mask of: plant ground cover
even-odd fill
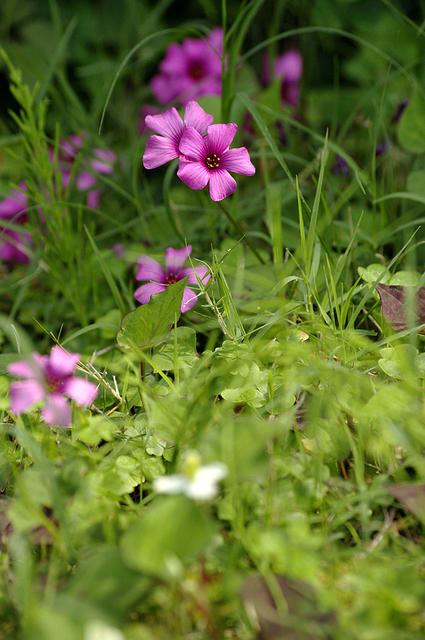
[[[2,99],[0,126],[0,640],[152,640],[178,638],[417,640],[425,635],[425,404],[424,400],[425,254],[425,180],[424,3],[369,0],[202,2],[73,2],[69,3],[3,0],[0,10]],[[234,143],[223,143],[231,123],[238,125]]]

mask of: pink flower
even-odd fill
[[[274,62],[274,78],[282,77],[281,92],[281,97],[284,104],[288,104],[294,106],[298,106],[300,92],[299,83],[302,76],[303,68],[303,59],[300,52],[296,49],[290,49],[283,54],[277,57]],[[269,58],[265,56],[264,61],[263,80],[265,85],[270,85]]]
[[[93,402],[97,395],[96,385],[73,375],[76,364],[80,358],[80,354],[73,354],[68,352],[60,346],[53,347],[49,356],[33,353],[28,361],[20,361],[10,364],[7,368],[9,373],[24,379],[12,383],[10,387],[10,405],[13,413],[19,414],[24,412],[35,403],[44,400],[42,415],[47,424],[65,427],[69,426],[71,421],[71,413],[65,394],[79,405],[89,405]]]
[[[101,190],[95,188],[97,182],[96,173],[106,175],[110,175],[113,171],[116,160],[116,155],[111,150],[93,149],[91,157],[82,159],[82,170],[77,173],[75,177],[75,184],[78,191],[83,192],[87,192],[87,205],[91,208],[97,209],[100,202]],[[63,188],[67,188],[70,178],[72,166],[82,149],[84,144],[84,140],[83,136],[72,135],[66,140],[61,141],[58,159],[58,168],[61,175]],[[53,151],[50,149],[50,157],[52,163],[53,161]]]
[[[26,232],[19,232],[15,230],[5,228],[0,225],[0,259],[6,262],[26,264],[30,262],[27,251],[27,246],[31,243],[32,237],[30,233]],[[27,205],[27,195],[21,192],[26,191],[26,187],[24,183],[19,184],[21,191],[15,190],[11,192],[9,196],[0,201],[0,218],[16,224],[24,224],[27,219],[26,211]]]
[[[221,95],[221,77],[222,65],[221,61],[223,36],[221,28],[216,28],[210,34],[206,40],[189,38],[185,39],[182,44],[173,43],[168,47],[165,58],[160,65],[160,74],[153,78],[151,85],[152,91],[158,101],[163,104],[168,104],[175,100],[180,104],[185,104],[190,100],[202,95]]]
[[[166,249],[165,254],[165,271],[159,263],[149,256],[145,255],[140,256],[138,262],[138,270],[135,278],[140,281],[149,281],[148,283],[138,287],[134,293],[136,300],[142,304],[148,303],[152,296],[165,290],[167,286],[183,279],[188,275],[188,285],[198,285],[198,279],[205,285],[211,276],[205,266],[183,268],[183,264],[193,250],[190,244],[188,247],[180,250],[175,250],[171,247]],[[181,306],[181,312],[183,313],[189,310],[196,304],[197,298],[197,294],[189,287],[184,287],[183,296]]]
[[[186,106],[183,120],[175,108],[173,107],[161,114],[146,116],[145,121],[146,126],[159,135],[153,135],[148,139],[143,157],[143,164],[146,169],[151,169],[156,168],[180,156],[179,146],[183,133],[188,126],[192,127],[201,134],[206,130],[213,120],[213,116],[207,113],[194,101],[190,101]]]
[[[233,177],[227,172],[231,171],[240,174],[251,176],[255,174],[255,168],[250,159],[248,150],[244,147],[229,149],[238,128],[235,123],[209,125],[207,135],[203,137],[194,127],[187,127],[184,132],[179,146],[180,152],[186,157],[180,160],[177,175],[186,185],[195,190],[203,189],[209,181],[210,196],[213,201],[221,201],[235,191],[237,184]]]

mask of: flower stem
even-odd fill
[[[265,261],[253,245],[248,237],[244,228],[233,216],[224,206],[221,202],[217,202],[220,208],[231,223],[234,227],[242,236],[247,245],[257,258],[261,264],[265,264]]]

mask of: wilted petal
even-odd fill
[[[187,162],[180,160],[179,167],[177,173],[178,178],[182,180],[189,187],[194,190],[204,189],[210,177],[210,173],[202,162]]]
[[[172,139],[154,135],[148,139],[143,157],[143,165],[145,169],[154,169],[178,157],[179,153],[178,146]]]
[[[195,128],[189,126],[186,127],[180,140],[179,149],[183,155],[196,161],[202,161],[206,158],[208,150],[204,138]],[[216,125],[211,125],[207,128],[209,129],[213,126],[218,126]],[[201,187],[191,187],[194,188],[203,188]]]
[[[84,171],[79,174],[77,178],[77,186],[78,190],[83,191],[85,191],[89,189],[94,186],[96,180],[94,175],[88,172]]]
[[[180,250],[176,250],[170,247],[166,249],[165,254],[165,264],[167,272],[171,272],[175,274],[179,273],[181,270],[185,261],[189,256],[192,250],[192,246],[188,244],[188,246]]]
[[[149,283],[142,285],[135,290],[134,295],[135,299],[142,304],[145,304],[149,302],[152,296],[165,290],[166,286],[154,283]]]
[[[45,422],[50,425],[54,425],[64,427],[68,427],[71,422],[71,411],[68,402],[64,396],[59,393],[49,394],[46,400],[44,407],[42,411],[42,416]]]
[[[82,378],[74,377],[66,381],[63,391],[65,393],[79,405],[91,405],[98,393],[96,385]]]
[[[135,276],[137,280],[142,281],[153,281],[157,283],[165,283],[166,275],[161,265],[155,260],[149,256],[145,255],[141,255],[138,260],[138,270]]]
[[[51,349],[48,365],[49,369],[49,373],[60,378],[68,376],[72,374],[76,365],[80,358],[80,354],[71,354],[60,346],[56,346]]]
[[[208,143],[209,151],[220,156],[228,149],[234,138],[238,129],[238,125],[234,123],[230,123],[226,124],[220,124],[210,125],[208,128]]]
[[[188,482],[185,476],[178,474],[167,476],[162,476],[155,478],[152,485],[154,490],[158,493],[171,494],[185,493],[188,486]]]
[[[35,380],[23,380],[21,381],[16,381],[11,384],[9,392],[10,400],[10,408],[13,413],[18,414],[24,412],[27,408],[40,401],[44,397],[45,393],[42,384]]]
[[[197,294],[193,290],[188,287],[184,287],[181,305],[181,312],[184,313],[190,310],[196,303],[198,299]]]
[[[191,126],[196,129],[199,133],[203,133],[212,122],[214,118],[212,115],[205,112],[196,101],[191,101],[186,104],[184,119],[184,125]]]
[[[173,107],[160,114],[156,115],[147,115],[145,119],[145,125],[157,134],[166,138],[170,138],[172,140],[178,145],[184,127],[182,118],[174,107]]]
[[[236,190],[237,184],[233,177],[225,170],[218,169],[210,172],[210,196],[213,201],[220,201],[232,194]]]
[[[255,168],[250,159],[249,153],[245,147],[241,147],[227,150],[221,157],[220,168],[240,174],[251,176],[255,174]]]
[[[181,274],[182,279],[188,275],[188,279],[187,283],[190,285],[197,285],[199,279],[204,285],[207,283],[211,276],[207,267],[203,266],[198,266],[193,268],[189,267],[182,269]]]

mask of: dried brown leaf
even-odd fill
[[[410,485],[394,485],[387,487],[387,491],[412,513],[418,519],[425,522],[425,484],[414,484]]]
[[[258,630],[258,640],[313,640],[330,638],[329,625],[335,624],[335,613],[318,613],[318,606],[314,591],[308,583],[276,574],[271,576],[275,586],[285,603],[287,611],[283,614],[278,611],[275,600],[264,578],[258,574],[254,574],[247,579],[242,586],[241,594],[247,613],[253,624]]]
[[[407,328],[407,311],[406,304],[407,296],[406,297],[407,286],[402,286],[388,285],[380,283],[375,287],[380,297],[382,312],[385,319],[395,330],[400,331]],[[416,319],[419,325],[425,323],[425,287],[420,287],[416,295]]]

